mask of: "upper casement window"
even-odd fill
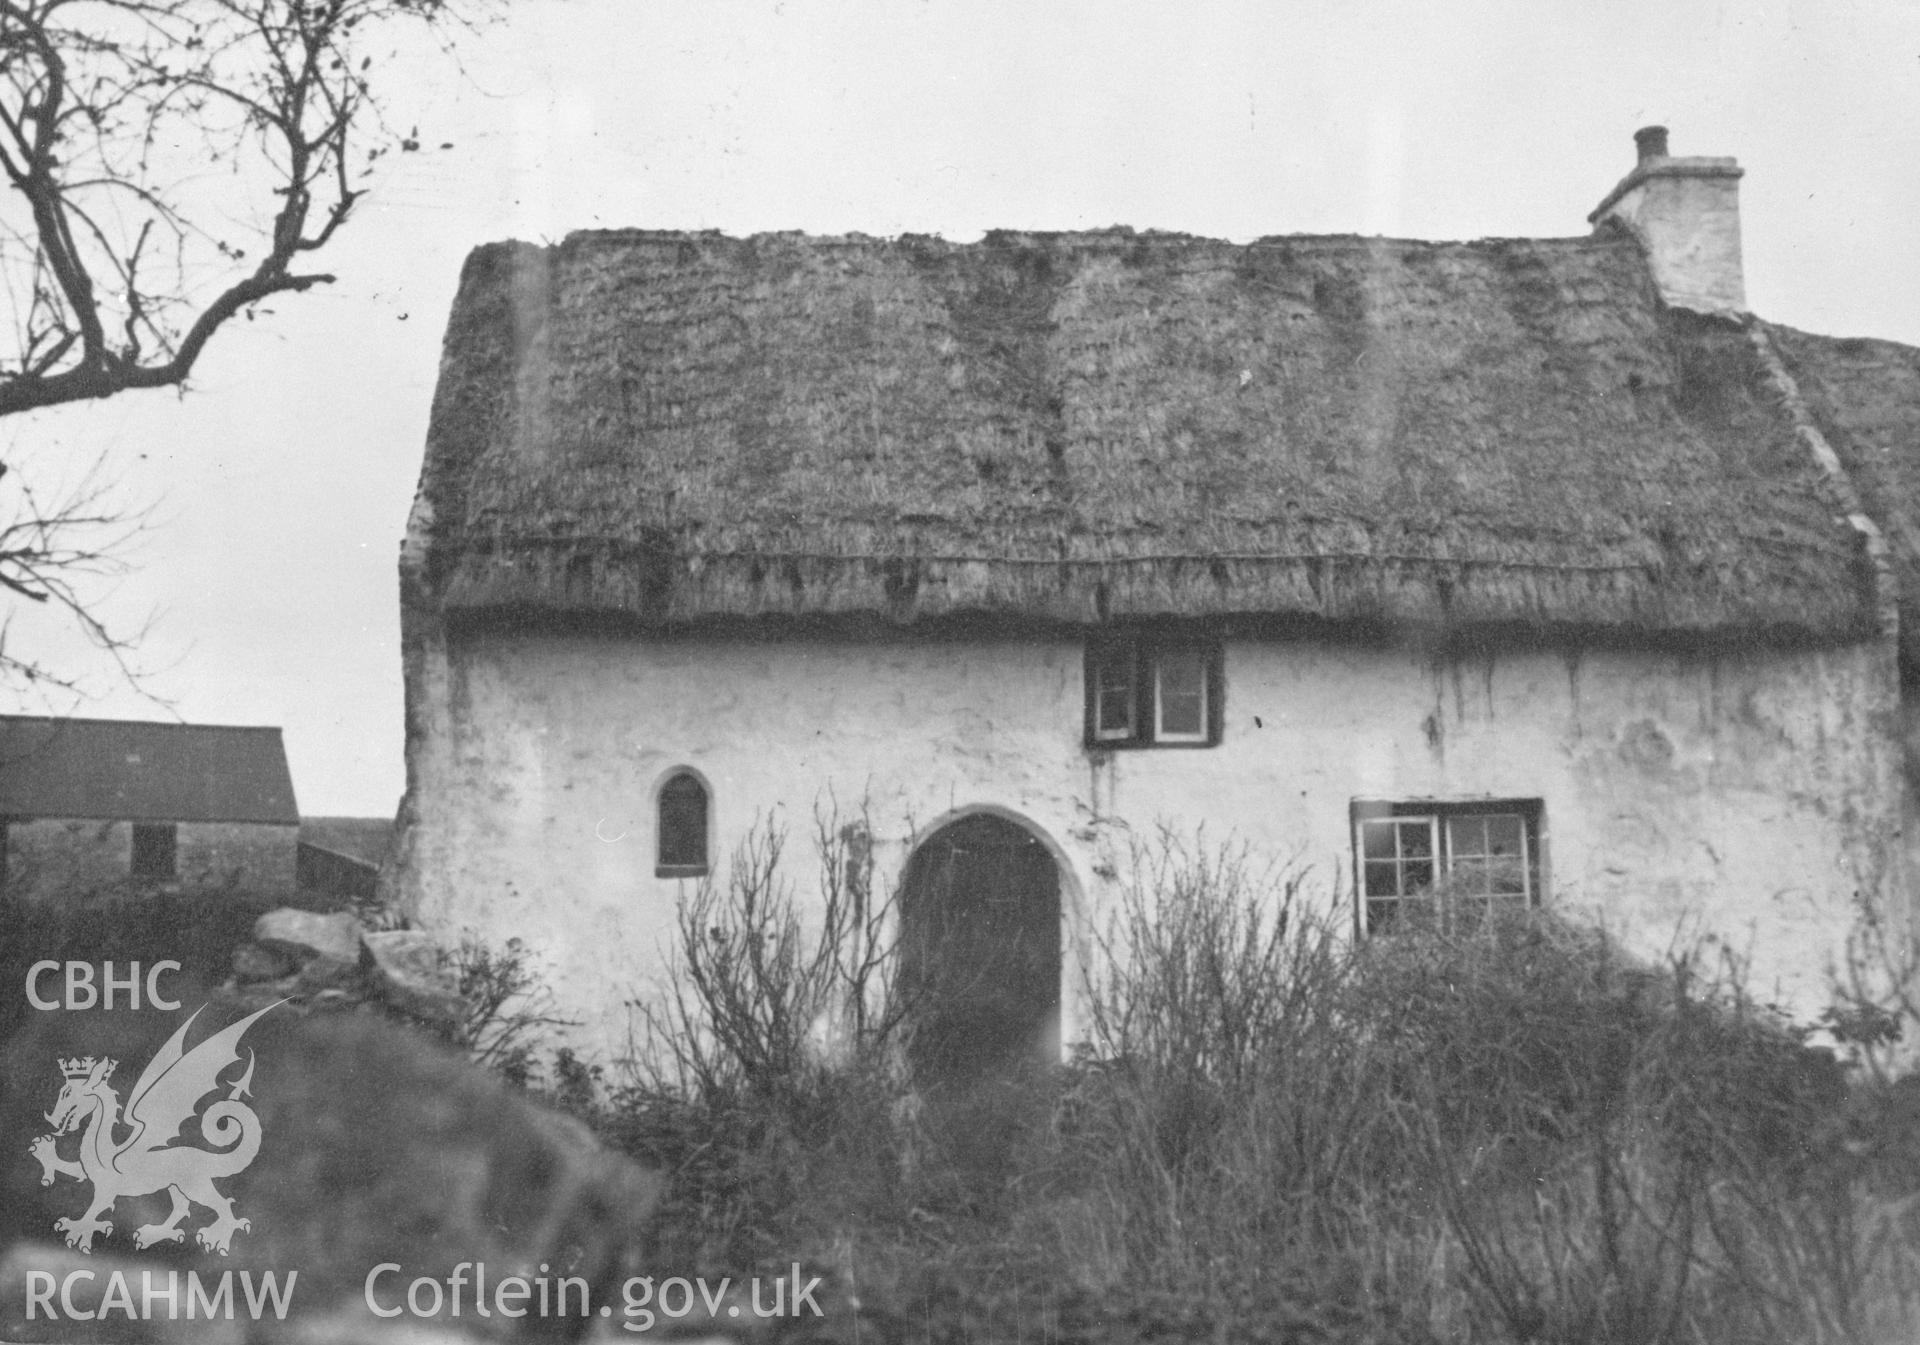
[[[1541,883],[1540,844],[1542,804],[1537,798],[1462,802],[1355,802],[1352,806],[1358,916],[1363,933],[1381,933],[1410,922],[1426,921],[1450,928],[1504,909],[1524,909],[1539,904]]]
[[[1166,637],[1116,636],[1090,642],[1086,654],[1086,739],[1089,746],[1115,748],[1167,746],[1205,747],[1220,742],[1224,686],[1222,653],[1217,642]]]

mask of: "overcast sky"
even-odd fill
[[[4,451],[46,477],[105,453],[121,502],[152,514],[103,610],[128,625],[155,615],[139,656],[150,687],[188,721],[282,725],[303,813],[391,815],[404,784],[395,558],[418,472],[441,335],[462,258],[476,243],[508,237],[556,241],[573,228],[626,227],[977,235],[989,228],[1159,227],[1239,240],[1280,233],[1356,233],[1425,238],[1572,235],[1633,160],[1632,131],[1655,121],[1671,127],[1673,152],[1739,158],[1749,303],[1764,317],[1810,330],[1920,343],[1920,0],[1323,2],[1098,0],[508,0],[505,20],[467,47],[464,74],[418,55],[386,71],[430,149],[399,159],[325,259],[341,280],[216,337],[187,395],[143,394],[9,424]],[[95,694],[79,714],[165,718],[63,634],[20,619],[10,638],[87,679]]]

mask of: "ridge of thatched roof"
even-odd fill
[[[1739,326],[1662,308],[1631,237],[1433,243],[1341,237],[1276,237],[1247,244],[1119,230],[1084,234],[994,234],[979,242],[628,232],[577,233],[555,247],[491,244],[469,257],[449,325],[421,485],[419,577],[437,610],[612,614],[660,624],[729,617],[857,617],[907,623],[972,613],[1086,624],[1151,616],[1312,618],[1439,627],[1852,639],[1873,631],[1871,570]]]

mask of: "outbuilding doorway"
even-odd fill
[[[943,827],[923,842],[910,859],[902,896],[902,982],[913,1019],[908,1061],[922,1083],[959,1084],[1016,1074],[1030,1066],[1059,1060],[1062,945],[1060,877],[1055,861],[1041,841],[1021,826],[997,816],[974,813]]]

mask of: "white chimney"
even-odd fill
[[[1738,202],[1738,181],[1744,172],[1731,157],[1673,157],[1667,153],[1667,128],[1653,125],[1635,133],[1639,162],[1587,218],[1597,228],[1616,218],[1634,231],[1647,250],[1653,278],[1666,304],[1705,313],[1729,315],[1746,312]]]

